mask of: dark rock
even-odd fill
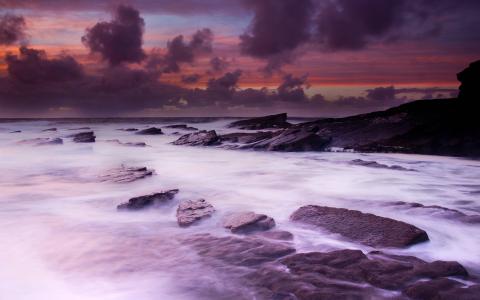
[[[179,204],[176,215],[178,224],[182,227],[187,227],[200,220],[211,216],[215,211],[214,207],[204,199],[200,199],[198,200],[190,200],[182,202]]]
[[[400,206],[409,209],[413,208],[416,209],[420,209],[425,212],[437,216],[465,223],[472,224],[480,224],[480,215],[468,215],[460,211],[436,205],[425,205],[418,203],[411,203],[400,201],[395,202],[387,203],[387,205],[391,205]]]
[[[451,279],[443,278],[427,281],[419,281],[405,289],[404,293],[412,299],[425,300],[435,299],[442,300],[458,299],[459,300],[475,300],[479,299],[480,291],[480,285],[465,286],[463,283]]]
[[[229,229],[234,233],[241,233],[245,234],[257,231],[265,231],[270,229],[275,226],[275,222],[272,218],[262,214],[257,214],[253,212],[242,212],[238,213],[235,213],[227,217],[224,221],[223,227]]]
[[[67,136],[73,138],[73,141],[77,143],[91,143],[95,142],[96,136],[95,136],[93,131],[89,131],[91,132],[83,132]]]
[[[67,130],[89,130],[92,128],[88,127],[81,127],[79,128],[71,128]]]
[[[199,129],[194,127],[189,127],[188,125],[184,124],[172,124],[174,125],[168,125],[163,127],[165,128],[178,129],[190,131],[196,131]]]
[[[146,147],[147,145],[146,143],[142,142],[121,142],[120,140],[116,139],[112,140],[107,140],[107,142],[115,143],[123,146],[140,147]]]
[[[317,129],[316,127],[297,128],[299,127],[284,130],[271,138],[246,146],[246,148],[258,149],[270,151],[324,151],[330,142],[330,138],[326,138],[318,135],[315,133]]]
[[[214,130],[208,131],[204,130],[192,133],[181,136],[181,137],[172,143],[175,145],[180,145],[201,146],[208,146],[215,145],[219,144],[219,138]]]
[[[132,198],[126,203],[121,204],[117,206],[117,209],[122,210],[138,210],[150,207],[155,207],[163,205],[169,203],[179,191],[178,189],[174,189],[163,192]]]
[[[11,133],[20,133],[23,131],[19,130],[15,130],[15,131],[8,132]]]
[[[160,128],[152,127],[150,128],[138,131],[134,134],[145,135],[159,135],[163,134],[162,130]]]
[[[240,129],[255,130],[265,129],[280,128],[287,128],[291,126],[291,124],[287,122],[287,113],[281,113],[283,114],[272,115],[236,121],[229,124],[229,127],[235,127]]]
[[[116,129],[120,131],[125,131],[130,132],[137,131],[140,129],[134,128],[119,128],[121,129]]]
[[[270,231],[265,231],[256,233],[256,235],[262,237],[275,240],[283,240],[288,241],[293,240],[294,237],[293,234],[287,231],[275,230],[268,230]]]
[[[238,143],[245,144],[256,143],[263,140],[272,138],[275,134],[276,133],[268,131],[264,132],[260,131],[261,132],[255,132],[251,133],[249,132],[233,133],[221,135],[219,137],[221,142],[225,142]]]
[[[462,100],[479,101],[480,99],[480,60],[473,62],[464,70],[457,74],[457,78],[461,83],[459,89],[459,93],[458,98]]]
[[[63,140],[60,138],[33,138],[35,139],[30,139],[19,141],[18,144],[27,145],[41,146],[46,145],[56,145],[63,144]]]
[[[354,210],[321,206],[309,205],[300,208],[291,215],[291,220],[297,222],[321,227],[334,233],[338,233],[347,238],[373,247],[405,247],[429,240],[426,232],[412,225],[392,219],[364,213]]]
[[[57,128],[50,128],[42,130],[42,132],[57,131]]]
[[[126,183],[131,182],[148,177],[153,175],[153,170],[150,170],[145,167],[128,167],[122,166],[119,168],[111,169],[107,171],[107,174],[100,176],[100,181],[105,181],[119,183]]]
[[[387,169],[405,171],[416,171],[416,170],[405,168],[401,166],[395,165],[391,165],[391,166],[383,164],[378,163],[375,161],[366,161],[359,159],[354,159],[356,160],[352,160],[350,163],[354,165],[364,166],[374,168]]]
[[[249,236],[241,237],[228,236],[226,237],[216,237],[209,234],[196,234],[183,240],[184,243],[191,246],[197,251],[200,256],[218,260],[236,266],[254,266],[273,261],[279,258],[295,252],[295,249],[288,245],[281,243],[269,241]]]

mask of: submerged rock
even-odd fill
[[[42,132],[57,131],[57,128],[50,128],[42,130]]]
[[[225,228],[230,229],[232,233],[241,233],[246,234],[257,231],[265,231],[270,229],[274,227],[275,223],[274,219],[263,214],[257,214],[253,212],[238,212],[240,213],[235,213],[225,218],[223,225]]]
[[[121,129],[116,129],[120,131],[125,131],[130,132],[137,131],[140,129],[134,128],[119,128]]]
[[[124,203],[117,206],[117,210],[138,210],[150,207],[155,207],[163,205],[169,203],[179,191],[178,189],[169,190],[164,192],[156,193],[149,195],[141,196],[129,199],[128,203]]]
[[[405,168],[401,166],[395,165],[391,165],[391,166],[383,164],[381,164],[375,161],[365,161],[361,159],[355,159],[350,162],[351,164],[356,165],[374,168],[387,169],[393,170],[408,171],[416,171],[416,170]]]
[[[23,131],[19,130],[14,130],[16,131],[11,131],[8,133],[20,133]]]
[[[235,121],[228,125],[230,127],[235,127],[240,129],[255,130],[264,129],[283,128],[287,128],[291,126],[291,124],[287,122],[287,116],[286,112],[281,114],[271,115],[260,117],[243,120]]]
[[[279,258],[295,252],[295,249],[290,245],[249,236],[243,237],[236,237],[232,236],[222,237],[216,237],[209,234],[196,234],[183,240],[184,243],[191,246],[203,257],[214,259],[236,266],[254,266],[273,261]]]
[[[203,219],[211,216],[215,211],[214,207],[204,199],[197,200],[190,200],[182,202],[179,204],[176,215],[178,224],[182,227],[186,227],[191,225]]]
[[[199,129],[194,127],[189,127],[188,125],[184,124],[172,124],[174,125],[168,125],[163,127],[165,128],[178,129],[190,131],[196,131]]]
[[[159,128],[153,127],[138,131],[134,134],[143,135],[159,135],[163,134],[162,130]]]
[[[192,133],[181,136],[181,137],[172,143],[175,145],[180,145],[201,146],[208,146],[215,145],[219,143],[219,138],[214,130],[208,131],[204,130]]]
[[[44,145],[58,145],[63,144],[63,140],[60,138],[33,138],[35,139],[30,139],[19,141],[18,144],[25,145],[43,146]]]
[[[73,141],[77,143],[91,143],[95,142],[96,136],[95,136],[93,131],[89,131],[91,132],[83,132],[67,136],[73,138]]]
[[[152,176],[154,171],[150,170],[145,167],[129,167],[121,166],[121,167],[113,169],[108,170],[106,174],[100,176],[100,181],[106,181],[118,183],[126,183],[131,182],[148,177],[148,176]]]
[[[120,140],[116,139],[112,140],[107,140],[107,142],[115,143],[123,146],[140,147],[145,147],[148,145],[144,142],[121,142]]]
[[[405,247],[423,242],[428,241],[428,236],[426,232],[412,225],[392,219],[364,213],[354,210],[321,206],[309,205],[300,208],[291,215],[291,220],[297,222],[311,225],[318,226],[334,233],[337,233],[351,240],[373,247]]]
[[[67,130],[89,130],[92,128],[88,127],[80,127],[78,128],[71,128]]]

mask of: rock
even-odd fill
[[[20,133],[23,131],[19,130],[14,130],[16,131],[11,131],[8,133]]]
[[[119,128],[121,129],[116,129],[120,131],[125,131],[130,132],[137,131],[140,129],[134,128]]]
[[[229,124],[228,127],[235,127],[240,129],[255,130],[265,129],[280,128],[287,128],[291,126],[291,124],[287,122],[287,116],[286,112],[281,114],[271,115],[260,117],[243,120],[236,121]]]
[[[162,130],[160,128],[152,127],[150,128],[138,131],[134,134],[143,135],[159,135],[163,134]]]
[[[412,299],[425,300],[433,299],[444,300],[454,299],[463,300],[476,300],[480,294],[480,285],[467,286],[460,282],[455,280],[443,278],[427,281],[420,281],[413,284],[405,289],[404,293]]]
[[[57,131],[57,128],[50,128],[42,130],[42,132]]]
[[[178,224],[182,227],[186,227],[191,225],[196,222],[200,221],[200,220],[211,216],[215,211],[214,207],[204,199],[197,200],[190,200],[182,202],[179,204],[176,215]]]
[[[192,133],[181,136],[181,137],[172,143],[175,145],[180,145],[201,146],[208,146],[215,145],[219,144],[219,139],[215,131],[214,130],[208,131],[203,130],[196,132]]]
[[[123,146],[140,147],[146,147],[147,145],[146,143],[142,142],[121,142],[120,140],[116,139],[112,140],[107,140],[107,142],[115,143]]]
[[[233,133],[221,135],[219,137],[220,141],[223,142],[239,143],[244,144],[256,143],[266,139],[271,139],[275,134],[276,133],[269,131],[264,131],[266,132],[259,131],[261,132],[257,132],[251,133],[249,132]]]
[[[298,127],[284,130],[270,138],[250,145],[246,147],[258,150],[277,151],[324,151],[330,142],[330,138],[325,138],[316,134],[317,127],[299,128]]]
[[[100,180],[106,182],[104,181],[119,183],[126,183],[131,182],[148,177],[153,175],[153,170],[150,170],[145,167],[126,167],[122,165],[120,168],[111,169],[107,171],[105,175],[100,175]]]
[[[89,131],[91,132],[83,132],[67,136],[73,138],[73,141],[77,143],[91,143],[95,142],[96,136],[95,136],[93,131]]]
[[[224,221],[223,227],[230,229],[232,233],[241,233],[246,234],[257,231],[265,231],[270,229],[275,226],[275,222],[272,218],[262,214],[257,214],[253,212],[242,212],[238,213],[235,213],[227,217]]]
[[[392,219],[364,213],[354,210],[321,206],[309,205],[300,208],[291,215],[291,220],[297,222],[317,226],[341,235],[351,240],[373,247],[406,247],[429,240],[426,232],[412,225]]]
[[[178,189],[174,189],[163,192],[132,198],[126,203],[121,204],[117,206],[117,210],[138,210],[150,207],[155,207],[163,205],[169,203],[179,191]]]
[[[196,234],[183,240],[184,243],[193,247],[200,256],[218,260],[234,266],[256,266],[264,263],[273,261],[279,258],[295,252],[295,249],[289,245],[282,243],[269,241],[249,236],[243,237],[236,237],[232,236],[222,237],[216,237],[209,234]]]
[[[165,128],[178,129],[190,131],[196,131],[199,129],[194,127],[189,127],[188,125],[184,124],[172,124],[174,125],[168,125],[163,127]]]
[[[457,78],[461,83],[459,89],[459,93],[458,98],[462,100],[467,100],[474,101],[478,102],[480,98],[480,60],[473,62],[464,70],[457,74]]]
[[[256,233],[256,235],[262,237],[275,240],[283,240],[288,241],[293,240],[294,237],[293,234],[287,231],[275,230],[268,230],[270,231],[265,231]]]
[[[395,202],[387,203],[387,205],[391,205],[403,207],[407,209],[419,209],[427,213],[437,216],[469,224],[480,224],[480,215],[468,215],[460,211],[436,205],[425,205],[418,203],[411,203],[400,201]]]
[[[92,128],[88,127],[81,127],[79,128],[71,128],[67,130],[89,130]]]
[[[350,163],[354,165],[364,166],[373,168],[388,169],[392,170],[409,171],[416,171],[416,170],[405,168],[401,166],[395,165],[388,166],[388,165],[378,163],[375,161],[365,161],[361,159],[355,159],[354,161],[353,159]]]
[[[35,139],[30,139],[19,141],[18,144],[27,145],[41,146],[48,145],[56,145],[63,144],[63,140],[60,138],[33,138]]]

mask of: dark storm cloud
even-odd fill
[[[298,102],[305,101],[307,97],[305,94],[304,89],[307,79],[307,75],[300,77],[295,77],[291,74],[287,74],[284,78],[282,83],[280,85],[277,90],[279,96],[281,100],[286,101]]]
[[[255,14],[251,23],[245,33],[240,36],[240,48],[242,53],[257,58],[270,59],[276,56],[277,62],[273,65],[279,65],[278,57],[294,50],[310,38],[309,27],[313,3],[309,0],[285,0],[281,1],[273,0],[252,0],[246,1],[249,6],[253,8]]]
[[[24,19],[22,16],[18,16],[10,14],[0,15],[0,45],[10,45],[15,43],[19,41],[24,38],[24,32],[26,24]]]
[[[183,83],[188,84],[194,84],[198,82],[201,77],[201,75],[197,74],[193,74],[189,75],[182,75],[181,80]]]
[[[104,60],[108,61],[110,65],[114,66],[124,62],[130,63],[141,62],[146,56],[142,48],[144,28],[144,20],[140,16],[139,11],[129,6],[119,5],[115,11],[113,19],[109,22],[100,22],[86,30],[86,34],[81,39],[83,44],[90,49],[91,53],[99,53]]]
[[[222,77],[210,79],[208,82],[206,91],[209,93],[215,94],[218,96],[227,98],[234,92],[238,85],[239,80],[242,74],[242,70],[235,70],[237,71],[225,73]]]
[[[216,57],[211,58],[210,62],[209,62],[213,72],[221,72],[225,71],[228,67],[229,66],[229,62],[224,58],[216,56]]]
[[[9,75],[12,79],[23,83],[32,84],[46,82],[61,82],[73,80],[81,78],[83,75],[83,71],[82,67],[73,57],[65,55],[54,59],[48,59],[44,51],[23,46],[19,48],[19,55],[7,54],[5,58]]]

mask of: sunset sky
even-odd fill
[[[480,1],[470,0],[168,0],[106,1],[83,0],[69,1],[19,1],[0,0],[0,117],[147,116],[237,116],[260,115],[285,111],[294,116],[339,116],[387,108],[414,99],[455,97],[458,84],[455,75],[471,62],[480,58]]]

